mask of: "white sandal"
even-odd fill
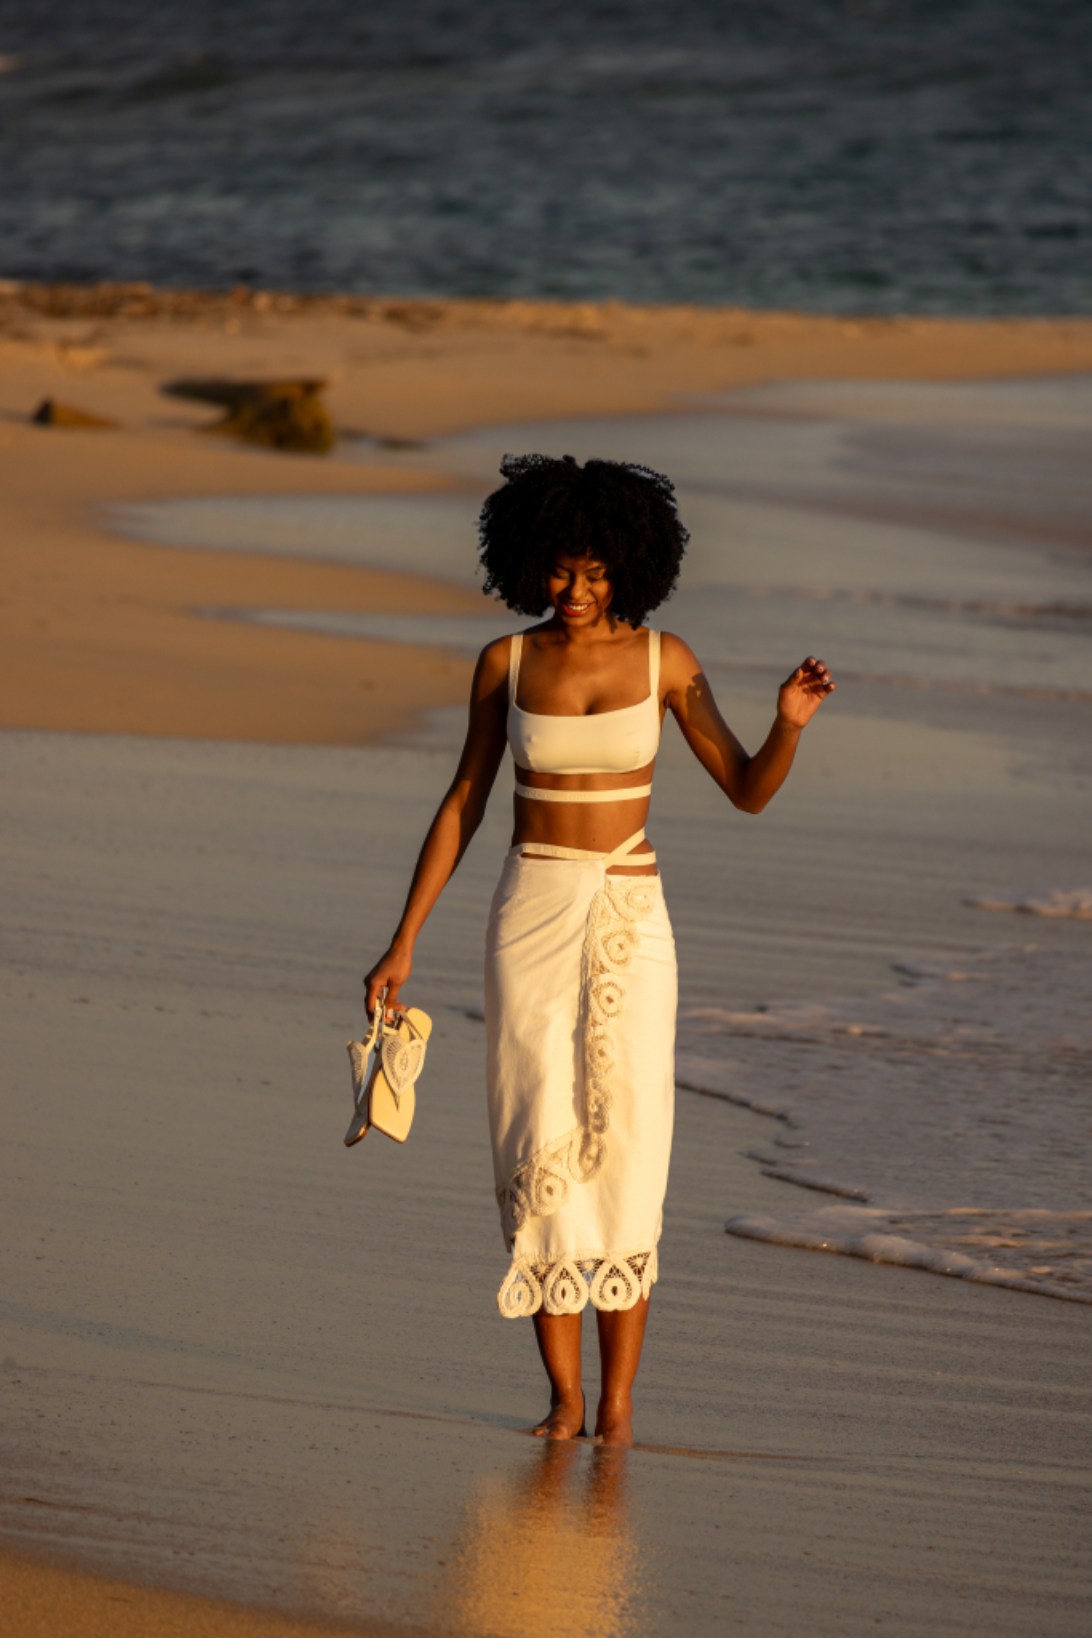
[[[397,1012],[394,1024],[384,1022],[385,1000],[380,997],[364,1041],[347,1043],[354,1090],[354,1114],[343,1142],[348,1148],[363,1139],[371,1125],[400,1144],[408,1137],[415,1113],[415,1084],[423,1067],[426,1048],[432,1029],[432,1019],[420,1009],[412,1008]],[[369,1074],[368,1057],[375,1050]]]

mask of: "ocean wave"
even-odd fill
[[[693,1009],[680,1017],[676,1078],[680,1087],[739,1103],[778,1118],[781,1130],[753,1157],[769,1176],[839,1198],[839,1204],[798,1218],[732,1219],[732,1232],[916,1266],[1020,1289],[1092,1300],[1092,1188],[1085,1136],[1092,1093],[1092,950],[1004,946],[978,952],[956,965],[943,962],[900,963],[898,988],[850,1001],[778,1003],[743,1013],[719,1008]]]
[[[788,1219],[740,1213],[725,1224],[728,1234],[803,1249],[826,1251],[1072,1301],[1092,1304],[1092,1212],[990,1211],[961,1208],[939,1213],[894,1212],[857,1206],[823,1208],[804,1217]]]

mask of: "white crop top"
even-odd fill
[[[649,696],[634,706],[590,715],[548,715],[526,712],[516,703],[523,634],[512,636],[510,650],[507,738],[517,767],[545,774],[572,775],[633,772],[650,764],[657,756],[661,726],[659,693],[660,633],[649,632]],[[593,793],[596,799],[618,798],[618,792]],[[550,793],[572,799],[576,793]]]

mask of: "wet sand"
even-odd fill
[[[762,1175],[747,1153],[768,1143],[773,1122],[716,1100],[680,1093],[663,1262],[640,1384],[640,1450],[628,1458],[587,1445],[544,1449],[522,1432],[543,1410],[531,1332],[492,1308],[505,1263],[491,1195],[477,1002],[483,925],[508,821],[503,791],[422,941],[416,984],[437,1024],[411,1142],[340,1146],[350,1105],[343,1043],[360,1022],[352,987],[362,954],[392,922],[425,810],[449,762],[447,750],[298,748],[14,733],[1,741],[8,886],[3,957],[9,1095],[2,1226],[11,1271],[1,1314],[6,1465],[0,1537],[9,1547],[139,1585],[162,1585],[314,1619],[468,1633],[859,1633],[1077,1634],[1084,1624],[1088,1311],[1069,1304],[727,1237],[732,1212],[778,1213],[801,1191]],[[697,849],[681,773],[655,824],[691,996],[755,993],[746,960],[790,913],[800,849],[829,842],[837,816],[810,808],[817,781],[806,777],[738,902],[731,861],[751,844],[726,815]],[[789,992],[867,975],[880,963],[861,938],[891,867],[882,860],[825,939],[837,972],[822,975],[823,921],[784,945],[779,971]],[[915,825],[936,787],[873,801],[870,831]],[[924,874],[902,913],[922,933],[947,889]],[[732,970],[709,971],[709,940],[729,917]],[[1080,928],[1045,927],[1061,946]]]

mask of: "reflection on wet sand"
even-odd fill
[[[509,1471],[498,1470],[478,1484],[467,1503],[467,1522],[437,1604],[437,1613],[457,1630],[516,1638],[534,1632],[576,1638],[626,1638],[645,1629],[647,1553],[640,1553],[631,1531],[627,1491],[628,1462],[624,1453],[575,1443],[536,1442],[524,1460]]]

